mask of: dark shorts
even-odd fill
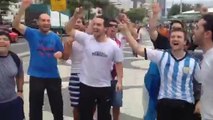
[[[18,97],[17,98],[9,102],[5,103],[0,103],[0,119],[3,120],[22,120],[24,119],[24,115],[23,104],[24,103],[22,98]]]
[[[115,107],[122,107],[123,101],[122,102],[123,96],[123,91],[116,91],[116,88],[117,80],[112,80],[111,82],[111,86],[113,90],[112,93],[112,106]]]
[[[80,90],[80,85],[79,76],[78,75],[80,74],[76,73],[71,73],[71,76],[69,82],[69,90],[71,105],[73,107],[78,107],[79,102]]]

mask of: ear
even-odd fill
[[[37,25],[39,25],[39,19],[35,19]]]
[[[207,39],[212,39],[212,33],[209,29],[209,31],[207,31],[204,33],[204,37]]]

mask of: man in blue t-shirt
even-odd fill
[[[64,49],[61,40],[59,36],[51,31],[50,30],[51,25],[50,22],[50,16],[47,14],[41,14],[38,19],[38,25],[39,29],[34,29],[26,26],[20,23],[20,19],[24,12],[31,4],[31,0],[23,0],[20,8],[18,13],[13,22],[13,27],[23,34],[29,44],[31,56],[30,57],[30,62],[28,70],[28,74],[30,75],[30,94],[29,99],[30,103],[30,120],[42,120],[42,109],[43,103],[44,91],[46,88],[51,108],[54,118],[54,120],[63,120],[63,104],[61,90],[61,80],[57,66],[57,58],[69,59],[69,53],[62,52],[66,49],[70,49],[68,44],[65,44]]]

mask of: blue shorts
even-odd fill
[[[116,91],[116,88],[117,80],[112,80],[111,82],[111,86],[113,90],[112,93],[112,106],[115,107],[122,107],[123,101],[122,102],[123,96],[123,91]]]
[[[17,98],[9,102],[5,103],[0,103],[0,119],[3,120],[23,120],[24,118],[23,102],[22,98],[18,97]]]
[[[71,73],[71,75],[69,83],[69,88],[68,86],[70,96],[71,106],[74,107],[78,107],[79,102],[80,90],[80,85],[79,76],[78,75],[80,74],[76,73]]]

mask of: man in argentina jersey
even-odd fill
[[[187,52],[184,51],[184,46],[186,45],[185,34],[184,30],[179,29],[175,29],[171,31],[170,42],[171,50],[167,51],[161,51],[157,50],[147,49],[141,46],[134,40],[125,24],[120,24],[120,28],[126,36],[127,40],[132,48],[140,55],[151,60],[153,62],[157,64],[160,72],[161,81],[159,94],[158,98],[157,113],[157,120],[193,120],[193,112],[194,110],[193,105],[194,101],[193,92],[193,85],[192,83],[193,77],[197,78],[196,74],[200,70],[199,66],[194,59],[188,56]]]

